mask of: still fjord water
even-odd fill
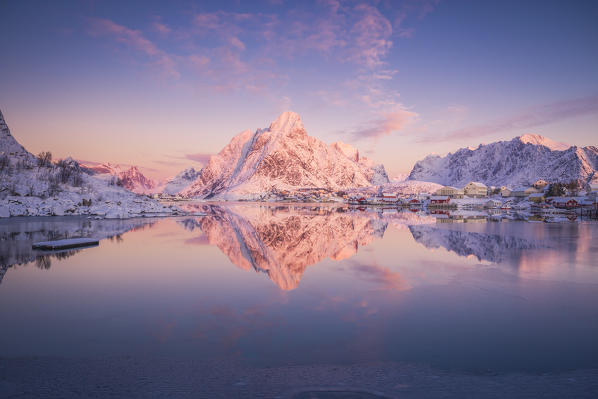
[[[257,365],[356,363],[382,360],[418,363],[466,371],[555,371],[598,367],[598,224],[590,222],[555,224],[457,219],[449,224],[423,213],[300,206],[247,205],[205,206],[208,216],[117,221],[78,218],[16,218],[0,221],[0,357],[93,357],[130,356],[209,359],[235,359]],[[32,242],[71,236],[102,237],[99,247],[50,254],[30,249]]]

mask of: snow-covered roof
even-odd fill
[[[481,188],[486,188],[488,187],[484,184],[480,182],[471,182],[467,184],[470,185],[475,186]]]
[[[544,197],[544,193],[533,193],[528,196],[531,198],[540,198]]]
[[[433,200],[450,200],[450,197],[448,196],[431,196],[430,199]]]

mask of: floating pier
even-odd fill
[[[87,238],[72,238],[70,239],[65,239],[53,241],[38,242],[33,244],[33,249],[50,250],[65,249],[96,246],[99,245],[99,240],[95,239]]]

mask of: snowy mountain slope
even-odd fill
[[[523,143],[527,144],[540,145],[544,146],[552,150],[562,151],[566,150],[571,146],[567,144],[560,142],[556,142],[546,137],[540,135],[534,134],[523,134],[525,135],[519,136],[519,140]]]
[[[409,179],[435,182],[440,184],[461,187],[473,180],[496,186],[518,186],[532,184],[540,178],[550,182],[569,182],[574,180],[584,184],[589,181],[598,179],[596,172],[598,168],[598,148],[593,146],[581,148],[574,146],[563,149],[565,145],[537,135],[524,135],[509,141],[502,141],[480,146],[475,149],[463,148],[444,157],[431,155],[416,163],[411,171]]]
[[[231,199],[259,199],[273,190],[293,190],[301,188],[325,188],[333,190],[367,186],[389,182],[383,165],[376,165],[371,161],[358,155],[357,151],[342,143],[328,145],[317,139],[308,136],[299,115],[292,112],[285,112],[266,129],[259,129],[254,132],[247,130],[234,137],[217,155],[212,156],[194,183],[182,193],[189,197]]]
[[[37,158],[22,147],[11,134],[1,112],[0,113],[0,217],[23,216],[76,215],[82,214],[111,218],[125,218],[146,215],[162,215],[175,213],[175,208],[167,207],[146,197],[137,195],[123,188],[88,174],[71,157],[56,163],[47,162],[40,163]]]
[[[175,195],[179,193],[191,185],[200,175],[200,171],[196,171],[193,167],[191,167],[184,170],[171,179],[166,182],[162,190],[162,193],[171,195]]]
[[[133,192],[140,194],[146,194],[159,191],[159,183],[147,177],[141,172],[137,166],[131,166],[127,168],[120,165],[115,165],[108,163],[87,163],[80,163],[81,167],[88,169],[100,175],[106,175],[113,176],[120,179],[120,184],[125,188]]]

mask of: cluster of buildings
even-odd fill
[[[510,188],[505,186],[501,187],[489,187],[479,182],[471,182],[462,188],[447,186],[442,187],[432,194],[422,194],[406,197],[390,192],[383,192],[375,196],[367,198],[363,197],[349,197],[349,202],[355,204],[364,204],[381,205],[390,204],[407,206],[418,205],[426,205],[432,208],[455,207],[466,207],[471,206],[489,208],[517,209],[536,208],[558,208],[563,209],[588,208],[597,209],[597,203],[598,185],[590,185],[585,196],[553,197],[548,195],[549,183],[543,180],[539,180],[530,186]]]

